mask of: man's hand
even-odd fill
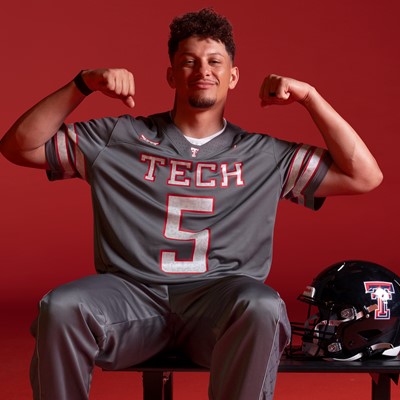
[[[294,79],[271,74],[265,78],[260,89],[259,96],[263,107],[270,105],[286,105],[295,102],[306,103],[311,91],[313,90],[313,87],[306,83]]]
[[[128,107],[133,108],[135,104],[133,97],[135,93],[134,77],[132,73],[125,69],[97,69],[93,70],[86,70],[82,72],[82,77],[87,86],[94,91],[100,91],[104,94],[110,97],[122,100]]]

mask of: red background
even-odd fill
[[[348,258],[366,259],[380,263],[399,273],[398,159],[399,134],[398,125],[399,71],[399,6],[395,0],[379,2],[369,0],[335,1],[305,0],[270,1],[262,0],[240,2],[214,0],[170,1],[152,0],[76,1],[59,2],[52,0],[30,1],[9,1],[2,5],[0,31],[1,55],[1,84],[0,131],[5,132],[21,113],[41,98],[70,80],[81,69],[100,67],[126,67],[134,72],[137,89],[135,115],[144,115],[172,108],[173,93],[166,83],[168,24],[175,15],[210,5],[228,17],[233,24],[238,50],[236,61],[241,73],[239,85],[231,93],[226,112],[227,119],[251,131],[261,131],[290,140],[322,144],[319,134],[305,111],[298,105],[261,109],[258,102],[258,90],[264,77],[271,72],[310,82],[348,120],[364,139],[376,157],[384,173],[384,182],[376,191],[363,196],[330,198],[321,210],[316,213],[282,201],[277,220],[273,266],[268,283],[278,290],[287,303],[291,318],[302,318],[303,307],[295,298],[319,271],[334,262]],[[49,183],[43,171],[19,168],[0,157],[0,178],[1,226],[0,256],[1,276],[0,285],[1,323],[6,327],[11,316],[21,317],[26,329],[35,312],[36,303],[51,287],[93,272],[92,219],[88,186],[80,181]],[[94,93],[72,116],[71,120],[132,112],[118,101]],[[2,328],[2,335],[8,336],[7,330]]]

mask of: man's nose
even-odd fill
[[[197,72],[203,76],[209,76],[210,74],[210,66],[207,61],[206,63],[204,60],[204,62],[200,62],[198,65],[198,69]]]

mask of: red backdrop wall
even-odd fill
[[[321,210],[315,213],[291,204],[281,203],[276,228],[273,268],[267,283],[279,290],[287,303],[291,317],[301,317],[296,297],[320,270],[334,262],[348,258],[361,258],[381,263],[400,273],[398,246],[400,221],[397,204],[399,195],[398,162],[399,135],[397,110],[399,94],[399,44],[398,3],[394,0],[379,2],[370,0],[334,1],[304,0],[271,1],[261,0],[242,2],[214,0],[171,1],[151,0],[141,1],[115,0],[111,2],[35,0],[2,4],[2,21],[0,27],[1,59],[1,84],[0,131],[4,133],[19,115],[38,100],[68,81],[82,68],[123,66],[134,72],[137,88],[135,116],[171,109],[173,95],[164,78],[168,63],[166,45],[169,21],[176,15],[210,5],[227,16],[233,24],[238,48],[237,63],[241,73],[239,85],[231,94],[227,108],[227,118],[249,130],[265,132],[291,140],[321,144],[320,136],[302,106],[259,108],[258,89],[265,75],[275,73],[304,80],[314,85],[341,114],[355,127],[374,153],[385,175],[384,183],[375,191],[365,196],[330,198]],[[0,262],[1,268],[0,293],[1,313],[13,314],[25,311],[33,316],[37,300],[51,288],[66,281],[94,272],[92,257],[92,219],[88,186],[80,181],[49,183],[42,171],[19,168],[0,157],[0,188],[1,218]],[[95,93],[71,116],[71,120],[132,112],[116,101]]]

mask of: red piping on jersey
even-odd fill
[[[58,137],[57,133],[55,136],[54,134],[54,142],[55,146],[56,154],[58,161],[59,167],[61,168],[62,172],[65,172],[64,168],[62,164],[61,159],[59,152]]]
[[[65,126],[65,131],[64,133],[66,150],[67,158],[67,160],[72,170],[72,171],[76,171],[76,167],[73,159],[71,159],[71,156],[69,151],[68,150],[69,146],[68,145],[68,128],[69,127]],[[76,163],[75,145],[73,149],[73,155]]]
[[[75,134],[76,141],[74,141],[74,151],[75,165],[75,169],[80,175],[80,172],[77,167],[77,148],[79,151],[79,137],[77,133],[76,126],[75,122],[73,125],[73,129]],[[87,180],[87,160],[85,156],[83,158],[83,166],[84,172],[83,170],[84,176],[81,177],[85,180]]]
[[[289,179],[291,175],[293,170],[293,166],[295,162],[297,156],[301,149],[303,145],[302,144],[298,146],[293,156],[289,167],[289,171],[286,176],[286,178],[283,185],[280,198],[286,191],[286,186]],[[296,182],[297,180],[299,178],[296,178]]]
[[[321,163],[323,158],[326,153],[326,151],[325,149],[319,158],[319,160],[314,170],[309,179],[304,186],[304,187],[301,192],[304,198],[304,193],[310,183],[316,174],[319,169]],[[311,157],[309,161],[310,163],[311,161]],[[314,152],[315,154],[315,151]]]

